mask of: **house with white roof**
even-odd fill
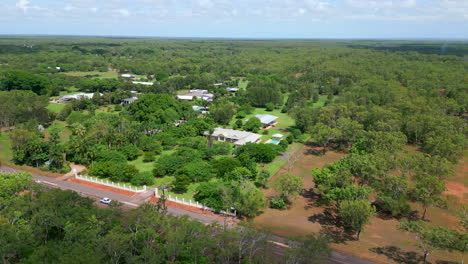
[[[138,97],[133,97],[129,98],[123,99],[121,104],[122,106],[126,106],[132,103],[138,99]]]
[[[210,93],[209,94],[207,90],[193,89],[195,90],[190,90],[190,92],[185,93],[177,95],[177,98],[181,100],[188,100],[192,101],[194,98],[198,98],[207,101],[213,101],[214,95],[215,94]]]
[[[121,77],[124,78],[135,78],[138,76],[131,74],[122,74]]]
[[[244,145],[248,143],[257,143],[259,142],[261,137],[262,137],[260,134],[252,133],[251,132],[228,129],[217,127],[214,131],[211,136],[217,140],[219,141],[226,142],[234,143],[234,144],[239,146]],[[207,135],[207,133],[204,134]]]
[[[138,84],[150,86],[154,84],[153,82],[144,82],[136,81],[132,81],[133,84]]]
[[[262,128],[267,128],[271,126],[271,127],[276,125],[277,124],[276,119],[277,121],[278,117],[272,115],[266,114],[257,114],[259,115],[255,115],[260,121],[262,124]]]
[[[66,95],[61,97],[60,100],[62,102],[68,102],[72,100],[80,100],[84,98],[88,99],[92,99],[94,95],[94,93],[76,93],[78,94]],[[99,95],[102,96],[101,92]]]

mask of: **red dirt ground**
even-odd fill
[[[421,255],[421,251],[418,247],[415,239],[411,234],[399,231],[399,221],[395,219],[389,219],[376,216],[372,218],[362,234],[359,242],[350,237],[341,242],[333,243],[332,248],[350,255],[371,260],[378,263],[401,263],[408,260],[412,263],[416,260],[408,258]],[[292,206],[287,210],[276,210],[268,208],[260,215],[254,219],[255,226],[266,229],[283,236],[291,236],[304,235],[312,232],[327,231],[332,233],[342,233],[342,229],[335,226],[325,219],[324,214],[325,208],[317,202],[316,196],[310,190],[294,201]],[[339,160],[344,154],[331,151],[322,156],[310,154],[311,150],[316,152],[317,148],[305,146],[295,154],[298,155],[292,167],[291,172],[304,177],[304,186],[307,191],[314,186],[311,174],[312,168],[322,168],[326,165]],[[431,225],[455,228],[459,226],[459,219],[453,215],[451,210],[436,208],[428,208],[427,217]],[[429,260],[432,264],[438,261],[460,261],[461,255],[455,252],[436,250],[429,255]],[[457,171],[457,179],[451,179],[453,183],[448,182],[448,192],[464,192],[455,188],[463,186],[459,181],[463,180],[466,173],[463,175]],[[279,177],[283,171],[287,171],[289,167],[286,163],[279,172],[272,177],[271,181]],[[411,209],[423,212],[418,204],[411,204]],[[264,191],[267,197],[275,194],[274,190],[270,189]],[[463,166],[457,170],[467,171]],[[395,251],[387,247],[397,247]]]
[[[67,180],[70,182],[72,182],[78,184],[96,189],[107,191],[115,193],[126,196],[131,197],[137,194],[138,193],[134,192],[123,190],[116,188],[108,186],[90,182],[81,180],[75,178],[71,178]]]
[[[204,210],[199,208],[181,204],[173,202],[174,201],[166,201],[166,205],[169,207],[175,208],[195,213],[200,214],[202,214],[215,220],[232,224],[239,222],[238,220],[232,217],[224,217],[222,216],[209,211]],[[159,200],[159,199],[153,196],[152,196],[149,201],[155,203]]]

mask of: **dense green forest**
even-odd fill
[[[234,207],[241,217],[253,218],[268,206],[285,210],[302,190],[301,180],[290,174],[285,174],[275,188],[279,195],[269,200],[264,197],[263,189],[269,187],[268,180],[278,169],[275,164],[297,144],[311,144],[317,147],[319,156],[333,149],[347,154],[340,161],[313,171],[315,190],[325,204],[333,205],[337,214],[359,235],[370,217],[377,211],[398,218],[409,216],[411,202],[421,203],[423,220],[429,207],[447,207],[442,195],[446,188],[444,180],[454,173],[453,169],[465,153],[468,100],[468,42],[410,41],[370,41],[163,39],[127,38],[19,38],[0,38],[0,127],[11,144],[11,157],[3,162],[36,167],[49,171],[63,173],[68,172],[70,162],[87,166],[89,175],[132,184],[154,186],[167,185],[174,194],[185,195],[218,210]],[[286,136],[278,145],[261,143],[234,147],[232,143],[214,141],[209,135],[218,126],[262,133],[265,139],[277,131]],[[194,89],[204,89],[216,95],[213,102],[196,99],[190,102],[178,100],[175,95]],[[259,120],[251,117],[260,111],[280,116],[278,128],[274,130],[259,130]],[[75,92],[95,93],[90,99],[73,100],[52,110],[57,104],[48,101]],[[119,229],[113,236],[123,236],[135,242],[128,230],[122,231],[121,216],[108,216],[119,218],[108,230]],[[126,73],[136,75],[140,80],[154,83],[150,85],[136,84],[120,75]],[[186,253],[202,262],[201,258],[216,262],[217,254],[210,251],[210,257]],[[124,98],[132,97],[136,90],[139,99],[127,106],[119,105]],[[409,145],[419,150],[413,155],[401,155]],[[467,251],[459,243],[439,247]],[[209,107],[209,113],[196,112],[192,106]],[[147,208],[138,210],[131,214],[147,214]],[[240,88],[234,93],[227,91],[226,87]],[[129,253],[118,258],[137,257]]]
[[[328,257],[329,251],[326,238],[312,235],[290,242],[290,246],[282,255],[280,259],[273,254],[273,244],[269,242],[271,234],[258,231],[248,225],[231,228],[217,224],[205,225],[196,221],[191,221],[186,217],[175,217],[166,213],[162,206],[146,204],[137,209],[123,212],[115,207],[111,209],[103,209],[95,206],[92,199],[81,197],[75,192],[55,189],[49,190],[34,184],[29,175],[25,173],[7,174],[0,173],[0,255],[3,263],[179,263],[295,263],[307,258],[322,261]],[[298,245],[308,245],[311,251],[305,251]]]

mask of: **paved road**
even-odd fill
[[[97,201],[103,197],[107,197],[113,200],[116,200],[124,204],[124,207],[135,208],[143,204],[144,201],[106,191],[92,188],[85,186],[35,174],[32,174],[33,179],[38,183],[47,186],[64,190],[72,190],[78,192],[81,196],[85,196],[93,198]],[[332,264],[374,264],[374,262],[369,261],[333,251],[329,263]],[[188,215],[191,219],[199,221],[206,224],[210,224],[217,221],[209,217],[176,208],[168,207],[168,212],[177,216]],[[273,236],[272,240],[278,248],[285,244],[285,239],[277,236]],[[21,172],[23,171],[2,165],[0,165],[0,172],[5,172],[9,173],[14,172]]]
[[[133,199],[130,197],[102,190],[96,189],[66,181],[63,181],[52,178],[39,175],[35,174],[31,174],[33,178],[37,183],[45,185],[50,187],[59,188],[63,190],[72,190],[78,192],[80,195],[94,198],[94,199],[98,200],[105,197],[121,202],[124,206],[132,208],[136,208],[145,202],[141,200]],[[217,220],[215,220],[206,216],[182,210],[176,208],[168,207],[168,212],[176,216],[187,215],[192,219],[197,220],[203,223],[208,224],[212,223]],[[20,170],[5,166],[0,166],[0,171],[7,172],[16,172]]]

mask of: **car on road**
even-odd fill
[[[113,201],[111,199],[107,198],[102,198],[100,201],[101,203],[105,204],[109,204]]]

